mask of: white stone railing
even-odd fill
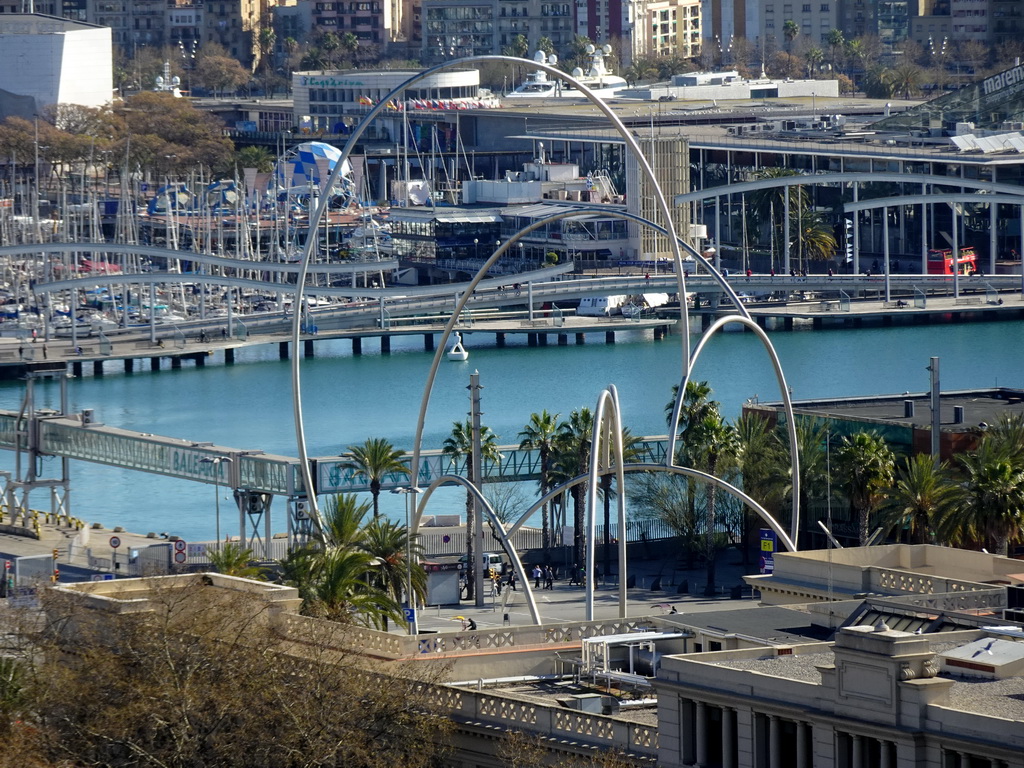
[[[987,589],[988,585],[972,582],[933,576],[909,571],[876,567],[870,567],[868,591],[893,591],[914,594],[944,594],[958,592],[970,592]]]

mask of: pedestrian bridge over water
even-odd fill
[[[9,480],[5,493],[8,508],[28,510],[28,493],[35,488],[62,486],[67,490],[67,478],[46,478],[32,474],[39,463],[36,459],[48,456],[109,465],[234,489],[239,502],[240,536],[259,556],[271,539],[270,505],[274,496],[285,497],[290,534],[303,527],[302,502],[307,496],[297,458],[269,454],[257,449],[243,449],[126,430],[94,422],[88,412],[62,415],[51,411],[39,411],[30,416],[4,409],[0,413],[0,449],[21,452],[29,459],[21,464],[29,469],[29,476],[20,480]],[[370,491],[367,481],[346,467],[342,456],[323,456],[309,459],[318,494]],[[537,480],[540,472],[540,452],[512,446],[500,446],[501,461],[486,468],[484,482],[507,482]],[[468,476],[465,457],[454,459],[436,449],[422,451],[416,485],[425,487],[442,475]],[[642,457],[638,461],[665,462],[667,436],[645,437],[636,447]],[[410,485],[406,474],[394,473],[382,479],[383,491]]]

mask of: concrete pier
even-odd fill
[[[311,358],[315,356],[314,342],[310,339],[306,339],[303,343],[303,353],[305,358]]]
[[[224,361],[226,365],[230,365],[234,364],[235,360],[235,352],[234,348],[226,348],[224,351]]]
[[[433,333],[426,333],[423,335],[424,341],[424,350],[428,352],[433,352],[435,349],[435,342]]]
[[[615,331],[606,331],[605,336],[606,344],[615,344]]]
[[[171,359],[171,366],[172,370],[176,370],[181,369],[182,365],[182,361],[181,357],[177,356],[173,356]]]
[[[581,345],[585,344],[586,333],[575,333],[575,342],[577,345]]]
[[[353,337],[352,342],[352,352],[353,356],[358,356],[362,354],[362,339],[359,337]]]
[[[499,332],[495,334],[496,343],[497,348],[504,348],[506,345],[506,334],[503,332]]]
[[[103,360],[95,360],[93,363],[93,376],[103,376]]]
[[[123,362],[124,368],[125,373],[133,373],[134,367],[134,359],[130,358],[126,358]]]
[[[389,355],[391,352],[391,337],[388,335],[382,335],[380,342],[381,353],[384,355]]]
[[[279,343],[279,359],[283,360],[287,360],[289,357],[289,342],[283,341]]]
[[[150,358],[151,368],[152,371],[159,371],[161,367],[161,358],[157,357]]]

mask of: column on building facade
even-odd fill
[[[695,702],[696,712],[696,725],[695,729],[696,749],[696,765],[702,768],[707,765],[708,761],[707,728],[707,706],[705,702],[699,701]]]
[[[879,764],[879,768],[890,768],[891,764],[890,757],[890,743],[883,739],[879,739],[880,757]]]
[[[770,754],[769,768],[783,768],[781,761],[781,753],[780,722],[778,717],[774,715],[769,715],[769,756]]]
[[[851,768],[864,768],[863,749],[863,737],[859,735],[851,735],[852,747],[852,753]]]
[[[809,768],[807,723],[802,721],[798,721],[796,727],[796,768]]]
[[[722,707],[722,747],[721,751],[723,768],[734,768],[736,761],[736,756],[735,741],[736,737],[735,728],[735,711],[729,708]]]

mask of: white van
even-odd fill
[[[500,572],[503,568],[506,561],[505,553],[493,552],[486,552],[481,555],[483,562],[484,571],[493,568]],[[462,568],[464,570],[468,558],[464,555],[458,560]]]
[[[613,296],[607,296],[585,297],[581,299],[577,312],[578,316],[609,316],[621,313],[622,307],[628,302],[628,297],[624,295],[617,295]]]

